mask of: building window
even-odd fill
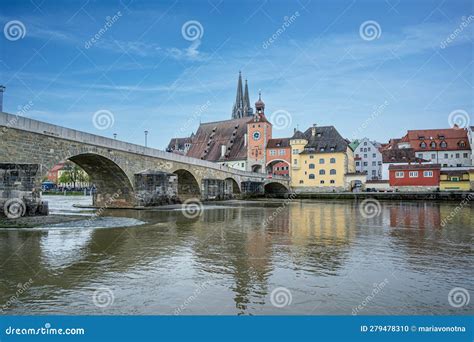
[[[383,164],[382,163],[381,161],[378,161],[378,164],[379,166]]]
[[[402,171],[398,171],[395,173],[395,177],[398,178],[404,178],[404,172]]]
[[[357,161],[356,164],[356,166],[360,166],[360,162]]]
[[[313,174],[309,174],[309,179],[315,179],[315,175]]]
[[[426,144],[427,143],[423,142],[421,143],[420,144],[421,149],[422,148],[426,148]]]
[[[436,154],[431,154],[431,159],[434,160],[436,159]]]
[[[330,158],[330,163],[332,164],[336,163],[336,159],[334,158]]]
[[[285,150],[284,149],[280,149],[279,151],[279,155],[285,155]]]
[[[433,171],[424,171],[423,174],[424,177],[433,177]]]
[[[299,184],[303,184],[304,182],[305,181],[301,180],[300,179]]]
[[[276,150],[270,150],[270,154],[271,156],[275,156],[276,154]]]
[[[376,174],[376,170],[372,170],[372,176],[375,176]]]
[[[355,157],[358,158],[359,156],[359,154],[355,154]]]
[[[312,155],[309,156],[310,159],[314,159],[314,156]]]
[[[320,170],[319,173],[321,175],[325,175],[325,170]]]
[[[325,149],[323,146],[321,149],[320,147],[320,152],[324,152],[325,150]]]
[[[465,147],[466,145],[467,144],[463,141],[462,140],[459,144],[460,147]]]
[[[330,183],[333,184],[335,183],[335,180],[330,180]]]
[[[364,154],[364,158],[367,158],[367,154]]]
[[[364,142],[364,146],[367,146],[367,142]]]
[[[463,158],[468,158],[468,153],[463,153]]]
[[[434,149],[435,147],[436,149],[436,144],[434,141],[430,143],[430,147]]]
[[[330,172],[331,175],[335,175],[336,174],[336,170],[335,169],[331,169]]]
[[[374,152],[372,155],[373,158],[376,158],[376,154]]]
[[[440,147],[443,148],[447,148],[447,143],[444,141],[443,140],[440,144]]]
[[[418,153],[418,158],[423,158],[423,154],[422,153]]]
[[[324,164],[325,162],[326,161],[322,158],[320,159],[319,160],[319,164]]]
[[[297,165],[297,159],[294,159],[294,165]]]
[[[372,166],[376,166],[376,161],[373,161],[372,164]]]
[[[315,169],[315,164],[311,164],[313,163],[309,164],[309,169]]]
[[[364,162],[363,164],[364,166],[368,166],[368,162]]]
[[[458,153],[456,153],[455,156],[456,158],[460,158],[460,154]]]
[[[409,173],[409,177],[412,178],[417,178],[418,176],[418,171],[410,171]]]
[[[299,150],[297,149],[293,149],[293,153],[292,151],[293,154],[298,154],[299,152]]]
[[[444,156],[445,159],[448,159],[449,157],[447,153],[445,153]]]
[[[321,179],[320,184],[324,184],[325,182],[326,181],[322,180]]]

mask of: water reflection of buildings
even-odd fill
[[[428,204],[423,202],[414,202],[409,204],[405,203],[393,204],[389,207],[390,221],[390,227],[408,227],[427,228],[440,227],[441,218],[440,207],[439,205]]]

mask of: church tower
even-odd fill
[[[268,140],[272,138],[272,124],[266,119],[264,111],[265,109],[265,105],[261,98],[261,93],[259,93],[259,98],[255,105],[256,112],[254,116],[247,124],[248,143],[247,154],[247,160],[248,170],[256,172],[266,173],[266,149]]]
[[[245,92],[244,94],[242,83],[242,78],[240,70],[239,75],[237,89],[236,99],[233,107],[232,114],[232,119],[235,119],[253,115],[253,110],[250,104],[247,79],[245,82]]]

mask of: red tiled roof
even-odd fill
[[[442,165],[438,164],[403,164],[401,165],[391,165],[389,166],[389,170],[410,170],[429,169],[436,169],[440,170]]]
[[[396,148],[394,149],[390,149],[382,151],[382,157],[383,163],[399,163],[422,162],[427,162],[429,161],[419,158],[415,157],[414,149],[410,148],[404,148],[402,149]]]
[[[407,134],[403,137],[404,141],[409,142],[411,146],[416,152],[423,151],[433,151],[456,150],[469,150],[470,146],[467,131],[466,129],[456,128],[451,128],[447,129],[436,129],[414,130],[408,130]],[[447,147],[441,147],[443,140],[447,145]],[[426,148],[421,147],[423,141],[426,145]],[[436,146],[431,147],[432,142],[434,142]],[[460,146],[462,141],[465,145],[464,147]]]
[[[214,162],[218,161],[237,160],[247,160],[247,150],[245,146],[244,136],[247,132],[247,124],[249,121],[249,117],[243,117],[243,118],[206,123],[202,123],[199,127],[193,138],[191,146],[187,154],[187,156]],[[226,144],[226,153],[225,157],[221,158],[221,146]]]
[[[289,143],[290,139],[291,138],[276,138],[274,139],[269,139],[267,144],[267,148],[283,148],[290,147]]]

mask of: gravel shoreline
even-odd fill
[[[8,219],[4,217],[0,217],[0,228],[32,228],[41,226],[45,225],[69,222],[82,220],[86,220],[88,216],[76,215],[56,215],[52,214],[47,216],[31,216],[23,217],[16,219]]]

